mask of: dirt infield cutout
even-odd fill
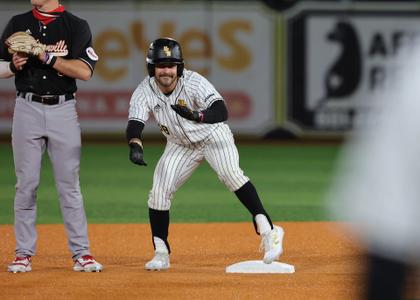
[[[77,273],[72,271],[72,260],[66,245],[66,238],[63,225],[41,225],[37,226],[39,236],[37,254],[33,259],[33,271],[25,274],[12,274],[6,272],[7,266],[13,258],[14,244],[13,227],[9,225],[0,225],[1,248],[0,299],[262,299],[358,299],[364,272],[361,249],[340,230],[338,223],[326,222],[286,222],[281,224],[285,230],[284,253],[281,260],[296,266],[294,274],[225,274],[225,267],[239,261],[260,259],[262,254],[258,252],[260,240],[250,223],[171,224],[169,238],[172,249],[171,270],[158,272],[145,271],[143,267],[145,262],[153,256],[149,225],[143,224],[89,225],[89,233],[93,255],[104,265],[104,271],[100,273]]]

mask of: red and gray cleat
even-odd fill
[[[7,271],[13,273],[19,273],[28,272],[32,270],[31,265],[31,256],[25,256],[23,257],[16,257],[13,262],[9,265]]]
[[[73,268],[74,271],[79,272],[101,272],[103,268],[103,266],[99,263],[90,255],[86,255],[79,257],[75,262]]]

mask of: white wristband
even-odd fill
[[[129,142],[129,144],[134,143],[135,143],[141,146],[142,147],[143,147],[142,142],[140,139],[136,138],[132,138]]]

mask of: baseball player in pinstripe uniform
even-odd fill
[[[134,92],[130,102],[128,123],[126,133],[130,151],[129,159],[134,163],[145,166],[141,134],[149,115],[153,114],[167,140],[167,145],[155,169],[152,188],[149,195],[148,203],[153,245],[155,250],[154,257],[144,265],[146,270],[161,270],[170,268],[170,247],[168,242],[169,212],[174,193],[190,176],[203,160],[207,161],[230,191],[234,192],[242,203],[252,215],[256,231],[262,236],[262,246],[265,251],[263,261],[268,264],[278,258],[282,252],[282,241],[284,232],[281,227],[273,225],[261,202],[253,185],[240,168],[238,153],[232,133],[227,125],[223,122],[227,120],[228,114],[223,98],[210,82],[198,73],[185,69],[180,44],[171,38],[159,38],[151,43],[147,55],[147,66],[149,75],[139,85]]]
[[[98,58],[92,48],[92,38],[88,23],[65,10],[58,0],[31,0],[33,7],[31,11],[12,17],[4,30],[0,43],[0,78],[8,78],[14,76],[17,94],[13,118],[12,141],[15,170],[17,180],[14,204],[15,217],[14,226],[16,241],[15,259],[8,267],[9,272],[27,272],[32,270],[31,257],[35,255],[37,235],[35,226],[36,222],[36,192],[39,184],[41,164],[43,153],[47,150],[53,166],[56,185],[59,194],[60,206],[68,238],[68,246],[74,260],[73,271],[100,272],[103,267],[90,254],[86,219],[79,181],[79,172],[81,141],[80,130],[76,109],[76,101],[74,95],[76,91],[76,79],[88,80],[92,76],[95,65]],[[38,55],[19,52],[11,53],[4,41],[15,32],[28,32],[47,47]]]

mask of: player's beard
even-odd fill
[[[177,77],[176,75],[168,74],[160,74],[156,79],[158,84],[162,87],[166,89],[172,87],[174,88],[176,84]]]

